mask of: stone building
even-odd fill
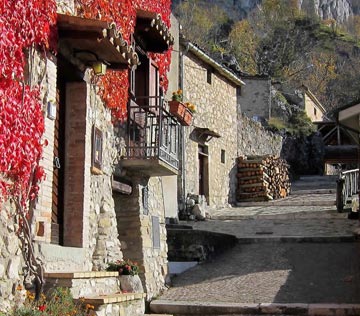
[[[168,273],[165,221],[165,207],[171,207],[164,194],[168,188],[163,176],[177,175],[179,166],[178,151],[179,123],[167,110],[160,86],[158,66],[147,54],[166,52],[173,43],[173,36],[157,12],[137,10],[136,24],[132,44],[122,40],[121,30],[112,23],[77,17],[74,1],[57,1],[58,55],[48,53],[45,57],[37,51],[31,55],[33,68],[29,68],[29,75],[34,77],[34,82],[44,73],[41,89],[44,102],[45,130],[43,137],[47,142],[41,163],[46,173],[46,179],[42,182],[33,213],[32,225],[36,254],[44,264],[47,285],[72,285],[74,297],[102,294],[113,299],[114,304],[99,304],[97,315],[118,315],[122,309],[125,315],[137,315],[144,312],[144,296],[148,300],[157,295],[164,289]],[[6,311],[14,302],[16,284],[22,283],[22,270],[20,246],[15,235],[16,227],[1,218],[0,241],[0,311]],[[101,66],[104,72],[104,64],[98,64],[104,59],[109,69],[128,69],[131,83],[126,123],[113,124],[111,112],[99,96],[95,66]],[[145,294],[131,295],[120,298],[114,293],[119,292],[118,281],[112,272],[103,272],[107,264],[125,258],[138,262]],[[128,300],[134,300],[133,304],[120,303]]]
[[[326,109],[323,106],[313,93],[312,93],[308,87],[304,86],[303,87],[303,107],[305,111],[305,112],[312,122],[321,122],[325,120]]]
[[[191,43],[183,43],[183,51],[181,63],[183,80],[182,84],[185,102],[190,102],[196,106],[196,113],[194,113],[192,125],[184,130],[184,158],[185,163],[183,176],[185,184],[184,191],[188,194],[204,196],[209,208],[222,207],[233,201],[234,197],[230,195],[232,183],[235,176],[233,170],[238,155],[237,146],[237,89],[243,85],[241,79],[210,57],[203,51]]]
[[[282,138],[267,131],[258,123],[247,119],[242,113],[244,92],[246,87],[256,97],[250,102],[263,105],[265,101],[270,102],[270,79],[257,78],[247,87],[241,78],[195,45],[182,40],[180,54],[180,86],[183,90],[184,102],[189,102],[195,105],[196,109],[190,126],[183,126],[182,134],[181,172],[179,178],[179,198],[181,211],[186,210],[186,199],[190,196],[200,203],[207,210],[224,207],[235,203],[236,185],[236,162],[238,157],[244,155],[264,155],[268,154],[279,155],[281,150]],[[253,90],[252,84],[263,91],[257,95],[257,90]]]

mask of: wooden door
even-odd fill
[[[62,233],[63,231],[63,216],[64,184],[64,161],[65,155],[64,148],[65,144],[64,140],[65,136],[65,106],[64,97],[65,99],[64,85],[59,83],[57,92],[56,109],[56,114],[54,134],[54,149],[53,154],[54,158],[53,175],[52,207],[51,226],[51,242],[55,244],[61,244],[63,237]]]

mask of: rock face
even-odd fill
[[[292,175],[315,174],[323,174],[323,166],[324,146],[321,135],[317,134],[306,137],[290,137],[285,138],[282,149],[281,153],[281,157],[289,163],[290,167],[290,171]]]
[[[323,19],[334,19],[340,22],[344,22],[354,13],[352,8],[356,1],[346,0],[299,0],[299,6],[306,11],[315,13]]]
[[[357,0],[298,0],[299,7],[300,7],[307,12],[316,14],[323,19],[334,19],[340,22],[345,22],[352,14],[360,14],[360,2]],[[241,19],[245,17],[260,4],[261,4],[263,0],[235,0],[231,1],[225,0],[212,0],[205,3],[211,2],[223,8],[229,15],[233,19]],[[175,5],[179,1],[174,1]]]

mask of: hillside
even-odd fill
[[[239,73],[244,73],[254,75],[270,75],[274,81],[285,83],[287,87],[295,89],[305,84],[329,110],[351,102],[360,98],[360,92],[358,88],[360,84],[360,16],[356,15],[360,8],[360,1],[342,0],[237,0],[231,1],[221,0],[203,1],[187,0],[174,7],[174,11],[183,26],[183,35],[210,53],[214,57]],[[331,17],[344,21],[343,23],[337,22]]]
[[[360,14],[360,0],[297,0],[298,7],[309,13],[314,13],[323,19],[334,19],[341,23],[347,20],[351,16],[355,14]],[[218,6],[225,10],[229,17],[234,20],[242,19],[248,17],[249,13],[258,7],[264,0],[235,0],[231,1],[227,0],[209,0],[205,3]],[[182,1],[180,0],[173,1],[174,7]]]

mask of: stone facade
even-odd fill
[[[239,112],[238,117],[238,150],[239,156],[254,155],[274,155],[279,156],[281,152],[282,145],[283,139],[281,135],[275,134],[264,129],[261,124],[252,120],[247,117],[240,114]]]
[[[314,95],[309,91],[305,91],[304,94],[304,109],[308,117],[309,117],[312,122],[319,122],[324,120],[325,114],[326,111]]]
[[[143,178],[145,177],[132,176],[133,184],[133,192],[130,196],[119,194],[115,195],[115,201],[119,236],[122,246],[122,250],[125,258],[130,258],[140,264],[142,270],[140,276],[144,284],[148,300],[157,295],[165,288],[166,279],[168,274],[166,234],[165,221],[164,202],[162,177]]]
[[[259,123],[255,122],[244,115],[244,108],[248,108],[248,115],[266,112],[269,116],[271,83],[269,78],[256,77],[244,79],[246,86],[241,85],[237,82],[223,70],[213,71],[211,57],[196,56],[190,52],[185,52],[183,59],[183,79],[184,101],[193,103],[196,107],[196,112],[193,119],[192,126],[184,128],[185,152],[184,159],[185,170],[183,174],[183,180],[185,184],[185,197],[189,194],[205,196],[209,209],[223,207],[235,203],[235,198],[237,182],[236,173],[236,158],[242,155],[280,155],[283,138],[265,130]],[[196,138],[198,128],[207,128],[219,134],[220,138],[214,137],[206,143]]]
[[[185,175],[186,183],[185,190],[186,194],[201,194],[205,195],[208,203],[211,208],[222,207],[232,201],[233,197],[229,195],[232,172],[237,156],[237,141],[236,128],[237,124],[236,95],[236,86],[225,79],[216,72],[208,73],[210,70],[207,64],[192,55],[189,53],[183,57],[183,79],[184,101],[189,101],[196,106],[196,112],[191,127],[185,127],[184,137],[185,141]],[[208,128],[222,136],[219,138],[214,138],[204,145],[190,139],[195,127],[202,128]],[[204,189],[202,193],[199,187],[199,146],[202,146],[201,150],[205,151],[202,157],[204,166],[202,172]],[[209,83],[210,78],[207,76],[211,76],[211,83]]]
[[[12,219],[14,214],[12,205],[8,202],[7,202],[2,205],[2,209],[0,213],[0,310],[5,312],[11,309],[15,305],[21,304],[25,297],[24,291],[17,287],[23,284],[24,277],[23,276],[23,264],[19,238],[18,240],[16,233],[18,228]]]
[[[272,116],[271,109],[271,79],[266,77],[246,77],[241,79],[245,82],[245,86],[241,87],[241,92],[238,93],[238,100],[241,112],[250,118],[254,118],[258,117],[258,119],[263,118],[267,120]]]

